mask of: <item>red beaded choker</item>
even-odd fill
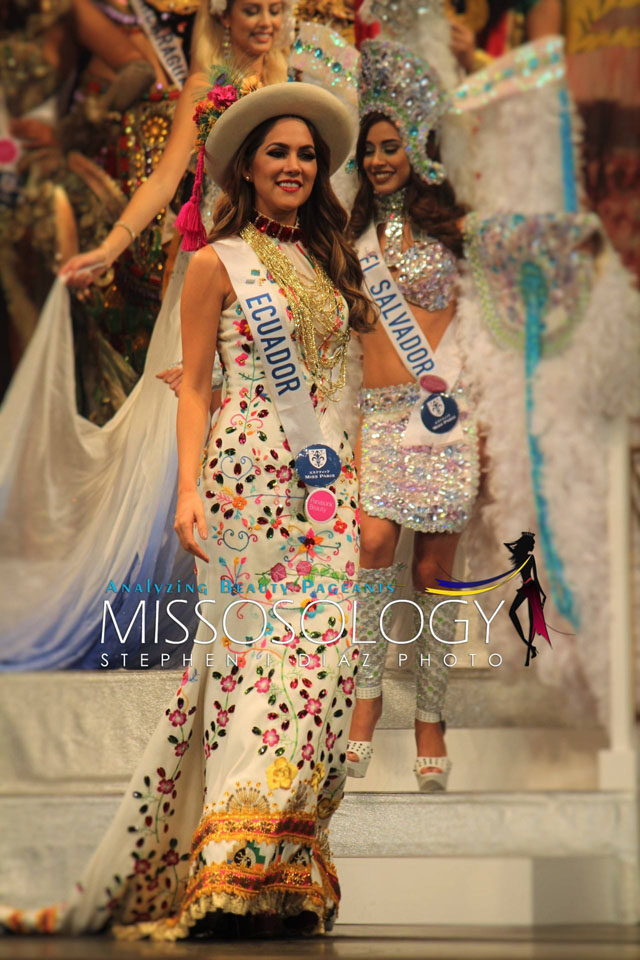
[[[297,223],[293,226],[282,224],[256,211],[252,222],[259,231],[274,239],[284,242],[297,242],[303,240],[303,234],[302,229]]]

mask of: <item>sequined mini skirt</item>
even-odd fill
[[[420,394],[418,384],[404,384],[375,388],[363,388],[359,397],[362,415],[360,488],[362,508],[370,516],[390,519],[403,526],[422,532],[460,532],[468,522],[477,494],[479,483],[479,461],[477,428],[469,409],[469,404],[459,379],[452,392],[458,404],[464,439],[456,443],[403,447],[402,442],[407,423]]]

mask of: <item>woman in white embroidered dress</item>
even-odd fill
[[[334,96],[308,84],[281,84],[259,90],[224,108],[207,141],[214,175],[226,191],[213,236],[241,260],[257,294],[268,290],[293,338],[303,395],[311,399],[321,434],[342,460],[337,477],[329,486],[338,507],[332,518],[312,523],[305,515],[305,492],[256,343],[218,251],[203,247],[190,264],[182,300],[184,375],[178,414],[180,474],[176,526],[183,546],[198,558],[198,579],[209,587],[191,664],[144,753],[118,813],[69,907],[30,914],[4,911],[2,921],[15,930],[79,932],[112,926],[119,937],[177,939],[196,933],[321,932],[334,921],[340,893],[325,831],[343,793],[349,715],[352,708],[356,657],[351,637],[351,591],[358,555],[357,490],[352,453],[334,405],[345,377],[349,324],[366,331],[372,308],[361,292],[362,275],[356,255],[344,239],[347,218],[330,188],[329,175],[345,158],[353,137],[348,114]],[[200,457],[208,414],[212,364],[216,348],[224,369],[223,406]],[[275,609],[276,593],[288,602]],[[233,99],[225,84],[226,104]]]

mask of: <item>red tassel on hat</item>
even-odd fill
[[[207,244],[207,236],[200,212],[200,205],[202,193],[202,183],[204,171],[204,163],[205,145],[203,144],[200,149],[192,193],[190,198],[182,207],[175,223],[176,228],[182,235],[181,249],[188,251],[196,251]]]

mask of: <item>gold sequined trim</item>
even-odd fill
[[[191,853],[194,858],[207,844],[238,840],[247,837],[255,838],[258,842],[275,844],[281,841],[313,843],[316,830],[316,815],[295,813],[288,814],[281,812],[274,814],[265,814],[252,812],[245,814],[212,813],[204,818],[193,835]]]

